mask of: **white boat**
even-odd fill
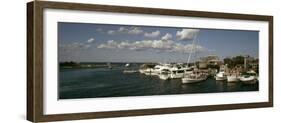
[[[215,79],[218,81],[222,81],[227,79],[227,77],[224,72],[220,72],[216,74]]]
[[[107,65],[109,69],[112,69],[112,66],[110,62],[108,62]]]
[[[183,78],[185,74],[185,69],[173,67],[173,68],[170,69],[171,73],[170,78],[172,79],[176,79]]]
[[[227,78],[227,82],[239,82],[240,81],[238,76],[234,75],[228,75]]]
[[[153,70],[151,72],[152,75],[160,75],[161,71],[164,69],[168,69],[168,70],[173,66],[170,64],[160,64],[162,63],[159,64],[154,66]]]
[[[186,76],[192,74],[194,69],[190,67],[188,68],[184,68],[185,73],[184,76]]]
[[[255,71],[251,70],[252,71],[247,71],[245,75],[243,75],[239,78],[240,80],[241,81],[245,84],[255,84],[258,80],[257,75]]]
[[[124,65],[126,66],[124,67],[129,67],[131,65],[128,63]]]
[[[150,75],[151,75],[151,73],[153,70],[154,65],[148,64],[144,64],[140,66],[139,72],[143,74]]]
[[[218,81],[222,81],[227,80],[227,77],[225,71],[225,67],[223,64],[221,67],[220,65],[220,69],[219,73],[218,73],[215,75],[215,79]]]
[[[255,84],[257,81],[255,76],[248,75],[244,75],[239,78],[241,82],[243,82],[245,84]]]
[[[145,73],[145,69],[139,69],[139,71],[142,75],[143,74]]]
[[[137,73],[139,71],[135,70],[125,70],[122,72],[126,74],[127,73]]]
[[[152,68],[148,68],[144,70],[144,74],[147,75],[153,75],[151,74],[153,70]]]
[[[182,83],[186,84],[187,83],[194,83],[203,81],[207,79],[207,75],[199,73],[200,74],[190,74],[189,76],[182,78]]]
[[[151,72],[151,75],[159,75],[162,69],[164,69],[164,66],[160,65],[156,65],[156,67],[155,65]]]
[[[159,75],[159,78],[163,80],[167,80],[170,79],[171,71],[168,69],[162,69]]]

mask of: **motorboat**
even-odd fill
[[[129,73],[137,73],[139,71],[135,70],[125,70],[122,72],[126,74]]]
[[[128,63],[124,65],[126,66],[124,67],[129,67],[131,65]]]
[[[227,80],[227,75],[226,77],[225,72],[220,72],[215,75],[215,79],[218,81],[222,81]]]
[[[112,69],[113,68],[110,62],[108,62],[107,65],[109,69]]]
[[[258,79],[257,80],[257,76],[256,72],[252,71],[247,71],[249,72],[243,73],[245,74],[240,76],[242,77],[239,78],[241,82],[243,82],[245,84],[255,84],[256,83]]]
[[[184,68],[180,68],[174,67],[170,69],[171,73],[170,78],[172,79],[176,79],[183,78],[185,74],[185,69]]]
[[[155,65],[151,64],[144,64],[140,66],[139,72],[146,75],[151,75],[151,71],[152,72]]]
[[[144,74],[147,75],[153,75],[151,74],[153,70],[152,68],[148,68],[144,70]]]
[[[159,78],[163,80],[167,80],[170,79],[171,71],[168,69],[162,69],[159,75]]]
[[[236,75],[228,75],[227,78],[227,82],[239,82],[240,81],[238,76]]]
[[[227,76],[225,72],[225,66],[221,66],[220,69],[219,74],[218,72],[215,76],[215,79],[218,81],[222,81],[227,80]]]
[[[194,74],[191,74],[183,78],[182,77],[182,82],[183,84],[190,83],[194,83],[203,81],[207,79],[207,75],[202,73],[198,73]]]
[[[152,75],[159,75],[162,69],[164,69],[164,66],[162,65],[157,65],[152,69],[151,74]]]
[[[239,80],[245,84],[255,84],[257,81],[255,76],[247,75],[243,75],[238,79],[241,79]]]

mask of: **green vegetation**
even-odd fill
[[[246,57],[242,56],[236,56],[232,58],[225,58],[224,60],[224,64],[227,64],[229,68],[233,68],[239,65],[240,65],[240,66],[244,64],[244,58]]]
[[[236,56],[231,58],[224,58],[223,60],[225,65],[226,63],[227,65],[227,67],[231,69],[236,68],[238,67],[243,68],[246,70],[253,70],[258,73],[259,71],[258,72],[259,68],[259,60],[249,56],[241,56],[240,54],[240,56]],[[245,58],[246,57],[246,67],[248,68],[244,68],[244,62]]]

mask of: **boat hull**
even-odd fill
[[[160,73],[159,78],[163,80],[167,80],[171,78],[170,77],[169,75],[161,75]]]
[[[201,82],[207,79],[206,77],[202,78],[199,79],[197,78],[198,79],[186,78],[182,78],[182,83],[185,84],[190,83],[194,83]]]
[[[124,74],[137,73],[139,71],[133,70],[124,70],[123,72]]]
[[[227,82],[239,82],[240,81],[238,77],[234,76],[227,76]]]
[[[181,74],[177,73],[179,74],[171,74],[171,78],[174,79],[179,79],[184,77],[184,73],[179,73]]]
[[[249,76],[251,77],[240,77],[240,81],[244,83],[245,84],[255,84],[257,81],[255,77],[253,76]]]
[[[215,76],[215,79],[218,81],[222,81],[227,80],[227,77],[223,77]]]

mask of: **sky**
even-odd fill
[[[179,62],[184,63],[188,61],[188,57],[191,53],[190,62],[197,60],[201,57],[212,55],[216,55],[221,58],[237,56],[238,55],[249,55],[256,58],[258,57],[259,31],[233,30],[209,29],[198,29],[183,27],[184,28],[174,27],[158,27],[150,26],[128,25],[95,24],[87,23],[74,23],[58,22],[58,58],[59,62],[71,61],[82,62]]]

